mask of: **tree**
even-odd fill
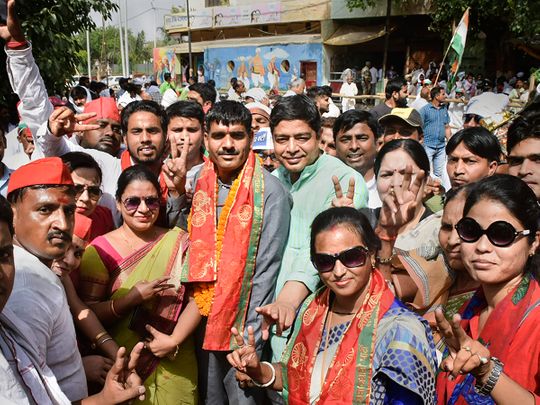
[[[105,75],[107,65],[121,65],[121,58],[119,32],[117,27],[108,26],[98,28],[90,32],[90,45],[92,64],[93,70],[97,62],[100,67],[100,77]],[[128,30],[130,67],[152,59],[152,45],[147,44],[144,31],[140,32],[135,36],[131,30]],[[79,70],[86,72],[87,68],[86,33],[80,33],[77,39],[82,49],[78,54],[79,58],[77,62]]]
[[[482,31],[488,35],[500,37],[508,33],[516,38],[520,37],[529,40],[540,34],[540,13],[538,0],[446,0],[431,0],[432,20],[431,28],[440,33],[443,38],[449,39],[452,33],[450,27],[459,21],[467,7],[471,8],[469,26],[473,33]],[[355,8],[365,9],[376,5],[378,0],[347,0],[347,5],[351,10]],[[407,3],[412,5],[422,3],[418,0],[393,0],[394,4],[400,4]]]
[[[82,50],[81,44],[75,35],[88,29],[93,30],[96,26],[91,16],[92,12],[100,13],[104,19],[110,19],[112,12],[117,10],[117,6],[113,0],[17,0],[17,7],[19,16],[28,39],[33,42],[33,53],[49,92],[62,93],[71,77],[75,73],[79,58],[78,52]],[[0,96],[11,93],[7,80],[0,80]],[[5,52],[0,52],[0,64],[5,67]],[[1,75],[6,78],[5,72]]]

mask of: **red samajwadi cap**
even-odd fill
[[[90,232],[92,223],[91,219],[79,213],[75,213],[75,223],[74,228],[73,235],[78,237],[84,241],[88,243],[90,236]]]
[[[31,186],[42,185],[74,185],[68,168],[59,157],[50,157],[36,160],[22,166],[11,174],[8,186],[8,195],[12,192],[19,189]]]
[[[110,97],[101,97],[86,104],[85,103],[84,113],[98,113],[95,117],[85,120],[85,124],[86,123],[96,120],[103,119],[109,119],[116,122],[120,123],[120,114],[114,98]]]

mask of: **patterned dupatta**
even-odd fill
[[[160,172],[159,179],[160,188],[161,196],[161,204],[164,205],[166,204],[168,196],[168,188],[166,184],[164,176],[162,172]],[[131,157],[128,150],[125,150],[120,156],[122,172],[129,167],[133,166],[133,161],[132,163]]]
[[[369,290],[361,307],[350,323],[343,337],[327,372],[322,390],[316,404],[369,404],[370,400],[373,358],[377,327],[380,320],[392,305],[394,298],[379,270],[373,270]],[[305,301],[297,317],[293,333],[281,360],[283,371],[283,394],[285,403],[298,404],[309,404],[311,376],[321,342],[327,316],[330,306],[330,289],[323,288]]]
[[[264,198],[264,188],[262,168],[255,154],[251,152],[240,174],[233,184],[219,218],[217,218],[217,195],[218,179],[214,164],[209,160],[205,161],[194,193],[189,223],[191,246],[182,273],[182,282],[208,283],[214,289],[209,314],[202,313],[208,317],[203,347],[205,350],[226,351],[234,349],[234,341],[229,330],[234,326],[243,331],[250,296],[257,252],[262,226]]]
[[[480,313],[487,305],[482,288],[478,289],[469,302],[465,303],[459,313],[463,314],[461,325],[467,334],[477,339],[488,347],[492,355],[500,359],[503,363],[507,362],[510,347],[525,318],[540,304],[540,289],[536,280],[527,274],[523,278],[519,285],[512,290],[495,308],[489,316],[483,329],[478,337],[472,331],[477,331]],[[475,379],[471,374],[460,375],[453,381],[448,381],[448,372],[440,372],[437,379],[437,394],[440,404],[457,404],[461,405],[470,404],[494,404],[493,400],[489,397],[478,395],[474,389]],[[528,390],[534,393],[536,386],[536,377],[537,367],[524,360],[520,362],[511,364],[505,364],[505,373]],[[528,339],[532,348],[521,347],[522,353],[533,353],[532,346],[538,344],[534,339]],[[531,331],[531,337],[535,335]]]

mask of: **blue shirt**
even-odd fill
[[[420,111],[424,124],[423,128],[424,134],[424,145],[433,148],[440,148],[445,146],[446,137],[445,136],[445,127],[449,124],[450,120],[447,108],[445,105],[438,108],[431,103],[423,107]]]

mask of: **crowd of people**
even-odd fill
[[[504,146],[486,124],[487,114],[469,120],[464,109],[461,126],[451,129],[445,88],[436,84],[429,89],[429,102],[418,110],[410,106],[408,81],[395,76],[386,84],[384,101],[370,109],[345,100],[342,111],[333,103],[329,86],[306,87],[302,79],[295,80],[286,95],[268,94],[256,87],[244,92],[237,80],[228,100],[221,100],[212,84],[193,81],[181,90],[165,75],[165,82],[144,94],[97,95],[83,84],[72,89],[70,102],[50,98],[10,0],[8,23],[0,32],[6,43],[8,80],[19,99],[19,124],[11,130],[4,121],[0,131],[0,398],[3,404],[113,404],[135,399],[150,404],[516,404],[532,404],[540,400],[540,296],[538,250],[540,239],[540,99],[533,100],[507,123]],[[466,105],[489,112],[483,97]],[[343,85],[354,86],[353,74],[348,71]]]

